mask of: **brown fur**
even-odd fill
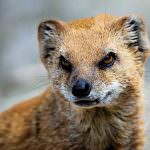
[[[142,150],[144,145],[144,131],[142,118],[143,98],[143,71],[145,62],[148,54],[149,46],[144,23],[141,18],[128,16],[119,18],[106,15],[100,15],[95,17],[74,21],[67,24],[61,21],[52,20],[41,23],[39,27],[39,42],[41,59],[47,69],[50,80],[50,87],[41,95],[30,100],[17,105],[6,111],[0,114],[0,150],[74,150]],[[93,89],[96,94],[104,90],[103,83],[107,86],[111,84],[112,81],[117,81],[121,86],[122,90],[117,97],[113,97],[109,103],[105,101],[101,104],[97,106],[89,108],[83,108],[77,107],[63,94],[62,85],[63,83],[64,89],[68,91],[75,80],[81,77],[91,81],[93,85]],[[105,50],[110,49],[118,54],[119,59],[111,69],[104,70],[100,70],[96,65],[100,58],[106,54]],[[71,74],[64,72],[58,65],[59,55],[65,56],[73,65],[75,69]],[[135,21],[138,28],[138,41],[135,46],[130,36],[129,29],[124,25],[132,20]],[[50,35],[46,35],[48,40],[44,42],[45,36],[43,33],[45,29],[45,24],[49,24],[51,28]],[[49,50],[51,47],[51,53]]]

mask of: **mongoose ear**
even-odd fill
[[[149,51],[150,47],[148,38],[145,24],[142,18],[138,16],[134,15],[130,15],[132,16],[126,16],[121,18],[116,21],[113,25],[115,29],[116,30],[121,31],[122,36],[125,43],[130,49],[134,48],[140,52],[148,53],[147,52]]]
[[[67,24],[62,21],[56,20],[48,20],[50,21],[46,21],[41,23],[40,24],[38,28],[38,38],[40,50],[40,54],[42,61],[50,57],[51,57],[51,52],[56,50],[58,49],[61,42],[61,33],[64,31]]]

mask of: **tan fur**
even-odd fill
[[[129,47],[130,42],[128,31],[124,26],[124,23],[127,22],[130,17],[123,17],[119,18],[108,15],[100,15],[98,16],[79,20],[68,23],[52,20],[41,23],[39,27],[39,42],[41,59],[47,69],[50,80],[50,87],[42,94],[23,103],[19,104],[0,114],[0,150],[142,150],[144,145],[145,138],[142,118],[143,100],[143,74],[144,66],[148,53],[149,47],[145,27],[142,19],[138,20],[140,25],[139,28],[139,33],[143,39],[139,41],[138,46]],[[119,83],[118,91],[120,89],[118,96],[114,97],[108,102],[105,101],[97,106],[89,108],[84,108],[76,107],[63,92],[68,91],[75,80],[82,77],[90,81],[91,80],[96,97],[101,90],[104,94],[104,87],[111,86],[112,82]],[[110,50],[118,54],[119,59],[112,68],[105,70],[100,70],[96,65],[105,54],[105,53]],[[65,56],[73,65],[75,69],[71,74],[67,73],[57,66],[60,54],[61,55]],[[47,44],[44,39],[43,31],[46,23],[52,27],[53,33],[49,35]],[[47,59],[43,56],[45,52],[44,50],[46,45],[56,48]]]

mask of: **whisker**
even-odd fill
[[[49,85],[49,83],[45,82],[46,83],[41,83],[38,85],[30,89],[33,90],[37,90],[38,89]]]

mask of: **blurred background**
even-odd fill
[[[42,92],[48,84],[46,73],[44,68],[41,64],[39,59],[37,37],[37,27],[40,22],[44,20],[50,19],[60,19],[65,21],[69,21],[74,19],[92,16],[94,16],[100,13],[107,13],[118,16],[132,14],[138,14],[144,17],[148,27],[148,31],[150,35],[150,18],[149,14],[150,10],[150,1],[148,0],[94,0],[73,0],[75,1],[67,0],[4,0],[0,0],[0,112],[6,109],[12,105],[37,94]],[[145,149],[148,150],[150,149],[150,105],[148,92],[150,91],[150,60],[147,64],[145,79],[146,80],[145,87],[146,99],[145,101],[146,111],[145,115],[147,135],[148,135],[148,141]]]

